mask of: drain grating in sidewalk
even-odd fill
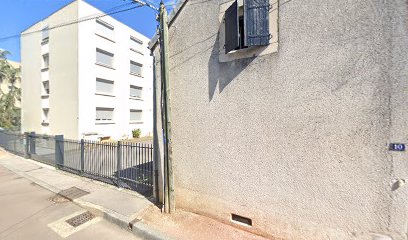
[[[90,193],[76,187],[72,187],[57,193],[60,195],[72,201],[73,200],[81,197],[88,194]]]
[[[93,214],[88,211],[86,212],[81,214],[67,220],[65,221],[69,224],[74,227],[80,226],[80,225],[84,224],[84,223],[89,221],[95,217]]]

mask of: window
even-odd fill
[[[139,63],[132,61],[130,61],[130,71],[132,74],[136,74],[137,75],[142,76],[142,71],[143,65]]]
[[[113,60],[114,54],[108,52],[97,48],[96,51],[96,62],[99,64],[113,68]]]
[[[131,36],[130,39],[130,49],[138,53],[143,55],[143,53],[138,50],[142,47],[143,42],[140,40],[136,38]]]
[[[42,56],[42,61],[43,59],[42,63],[43,69],[45,69],[49,68],[49,54],[46,54]]]
[[[113,119],[113,113],[114,109],[112,108],[96,108],[96,120],[97,122],[112,121]]]
[[[49,27],[47,26],[43,28],[42,31],[42,42],[44,42],[48,40],[49,38]]]
[[[96,78],[96,93],[99,93],[112,95],[114,90],[114,82],[112,81],[99,78]]]
[[[130,121],[133,122],[141,122],[142,120],[142,110],[130,110]]]
[[[114,27],[110,24],[103,21],[99,19],[97,19],[96,22],[96,33],[101,36],[109,39],[112,40],[114,39]]]
[[[43,88],[45,95],[49,95],[50,91],[49,86],[49,81],[43,81]]]
[[[142,94],[143,88],[141,87],[130,85],[130,97],[141,98],[142,98]]]
[[[269,45],[269,41],[271,37],[269,27],[269,11],[270,7],[269,0],[243,0],[243,6],[238,6],[238,2],[236,1],[226,10],[225,15],[225,53],[228,53],[232,51],[257,46],[264,46]]]
[[[44,108],[42,109],[43,113],[43,117],[42,115],[43,122],[42,120],[43,123],[48,123],[48,119],[49,109],[48,108]]]

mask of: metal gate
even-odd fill
[[[67,140],[56,138],[56,161],[57,167],[67,171],[124,188],[134,190],[144,195],[149,196],[153,195],[153,149],[152,144],[125,142],[104,142],[80,140],[81,141],[71,140]]]
[[[28,134],[28,149],[29,153],[28,155],[31,159],[53,166],[55,166],[55,140],[54,136],[44,135],[32,134]]]

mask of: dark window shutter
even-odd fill
[[[250,46],[257,46],[268,45],[270,37],[269,28],[269,0],[244,0],[244,6],[245,32],[246,36],[245,37],[245,45],[249,47]]]
[[[227,10],[225,14],[225,52],[227,53],[231,51],[236,49],[239,45],[238,31],[238,4],[236,0]]]

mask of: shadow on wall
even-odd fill
[[[218,82],[219,92],[220,93],[251,63],[256,57],[235,60],[228,62],[219,62],[219,34],[218,34],[211,53],[208,64],[208,81],[209,101],[212,101],[217,87]]]

